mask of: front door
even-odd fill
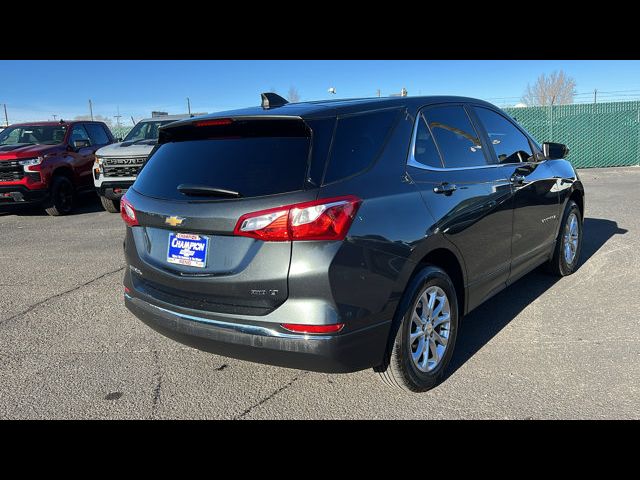
[[[549,163],[536,161],[537,148],[521,130],[509,119],[497,111],[475,105],[474,111],[487,134],[494,158],[506,171],[511,183],[514,196],[513,201],[513,236],[511,248],[511,271],[508,283],[512,283],[533,268],[547,259],[552,251],[559,222],[559,196],[556,179]]]

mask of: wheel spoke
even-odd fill
[[[426,323],[424,319],[414,310],[412,317],[412,322],[418,326],[419,327]]]
[[[419,342],[415,352],[412,352],[412,356],[415,363],[419,364],[420,357],[421,357],[424,352],[425,354],[425,348],[426,342],[423,337],[422,337]]]
[[[449,323],[450,319],[450,315],[451,314],[447,313],[442,315],[435,319],[433,323],[433,327],[435,328],[443,324],[448,323]]]
[[[438,298],[439,303],[438,305],[434,310],[431,316],[432,319],[438,317],[442,311],[445,305],[446,301],[446,297],[442,296]]]
[[[418,328],[415,333],[411,333],[410,336],[410,344],[413,344],[415,340],[419,338],[424,336],[424,332],[419,328]]]
[[[429,295],[428,308],[428,317],[431,318],[433,314],[433,311],[436,299],[436,294],[437,293],[433,292]]]
[[[429,343],[429,347],[431,351],[432,356],[431,360],[433,361],[435,365],[437,365],[440,359],[437,349],[436,343],[432,340]]]
[[[434,332],[434,340],[441,345],[446,347],[447,343],[447,338],[444,337],[439,334],[440,333]]]

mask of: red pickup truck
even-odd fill
[[[96,150],[115,141],[114,137],[105,123],[88,121],[37,122],[11,125],[0,132],[0,205],[36,203],[42,205],[48,214],[55,216],[69,214],[72,210],[76,194],[94,190],[92,170]]]

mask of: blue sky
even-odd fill
[[[576,80],[580,100],[590,99],[595,88],[602,92],[634,91],[599,95],[599,100],[607,99],[640,98],[640,61],[459,61],[354,61],[350,60],[328,61],[79,61],[0,61],[0,103],[6,103],[10,122],[52,119],[53,114],[66,118],[88,114],[88,98],[93,100],[94,114],[113,118],[119,107],[123,123],[131,124],[130,116],[137,120],[149,116],[152,110],[163,110],[172,113],[186,113],[186,97],[190,98],[193,112],[211,112],[259,104],[259,92],[273,89],[285,97],[290,86],[296,86],[302,101],[329,98],[328,87],[335,87],[339,98],[374,96],[379,88],[383,97],[406,87],[410,95],[451,94],[483,98],[500,105],[517,103],[527,84],[534,82],[538,75],[562,69]],[[0,123],[4,121],[0,110]]]

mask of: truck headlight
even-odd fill
[[[20,160],[18,161],[19,165],[23,166],[25,172],[36,171],[40,169],[35,170],[30,168],[31,167],[39,165],[43,162],[44,158],[45,157],[38,157],[36,158],[32,158]]]

